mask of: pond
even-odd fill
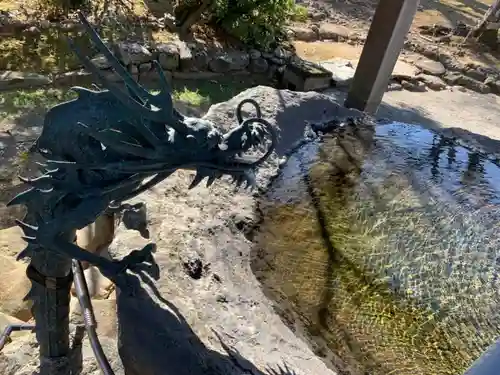
[[[256,235],[252,267],[267,293],[277,302],[286,322],[306,328],[302,333],[309,338],[319,354],[329,358],[345,374],[396,375],[460,375],[500,334],[500,297],[499,293],[500,241],[497,231],[500,191],[500,168],[486,156],[437,133],[418,126],[398,123],[386,123],[373,126],[348,125],[318,140],[304,144],[293,152],[260,204],[262,222]]]

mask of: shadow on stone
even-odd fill
[[[118,339],[118,349],[123,365],[125,375],[202,375],[239,374],[243,371],[253,375],[295,375],[294,371],[288,368],[286,363],[276,368],[267,368],[264,373],[238,352],[224,343],[221,336],[214,331],[216,337],[227,354],[223,354],[206,346],[198,337],[176,306],[162,297],[157,289],[149,271],[136,274],[127,274],[126,282],[134,294],[117,290]],[[154,269],[157,265],[153,265],[150,270]]]

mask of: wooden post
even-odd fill
[[[362,53],[345,106],[367,112],[371,114],[375,114],[381,102],[388,85],[390,76],[393,70],[401,50],[419,4],[419,0],[380,0],[375,13]]]

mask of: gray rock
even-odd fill
[[[457,72],[449,72],[445,74],[443,78],[445,82],[452,86],[454,86],[458,85],[460,80],[463,76],[463,75]]]
[[[401,91],[403,88],[401,84],[396,82],[393,82],[388,85],[387,91]]]
[[[495,82],[493,86],[493,89],[495,93],[500,93],[500,80],[499,80]]]
[[[444,66],[441,62],[427,59],[420,59],[415,62],[415,65],[423,71],[424,73],[437,76],[443,75],[446,71],[445,67]]]
[[[211,59],[211,58],[206,50],[198,50],[193,53],[193,69],[199,71],[205,71],[208,69]]]
[[[151,52],[146,48],[142,45],[138,43],[121,42],[116,45],[114,49],[118,54],[121,58],[121,61],[126,65],[132,64],[137,65],[146,62],[150,62],[153,60],[153,56]]]
[[[318,39],[318,32],[313,30],[312,28],[305,26],[294,26],[290,27],[290,29],[293,33],[295,39],[302,41],[313,41]]]
[[[139,70],[138,65],[129,65],[128,67],[128,71],[133,75],[137,75],[139,72]],[[109,73],[113,73],[115,72],[111,72]]]
[[[179,54],[179,69],[182,71],[190,71],[195,70],[195,65],[193,53],[193,49],[186,43],[183,41],[176,41],[175,43],[178,48]]]
[[[194,175],[188,171],[180,171],[152,191],[145,192],[137,199],[146,203],[149,212],[154,213],[150,226],[152,238],[161,250],[156,254],[162,278],[156,283],[160,295],[168,301],[162,301],[147,289],[135,297],[129,298],[121,293],[117,293],[120,353],[128,375],[191,375],[214,374],[229,375],[282,373],[277,369],[284,364],[297,375],[333,375],[320,358],[316,357],[308,345],[285,325],[265,295],[250,266],[252,245],[239,228],[258,219],[254,206],[257,198],[247,191],[235,191],[225,180],[219,181],[210,188],[200,187],[189,191],[185,189]],[[225,129],[235,126],[234,110],[242,99],[251,98],[261,105],[262,117],[284,130],[276,152],[257,173],[257,184],[263,188],[277,172],[280,159],[284,152],[303,136],[306,121],[319,121],[324,116],[346,116],[360,113],[342,107],[340,100],[313,92],[302,93],[260,86],[243,92],[229,101],[212,106],[205,118]],[[144,242],[140,236],[130,236],[121,225],[117,231],[111,250],[114,255],[121,256],[136,248],[141,248]],[[185,275],[185,250],[198,254],[198,258],[206,267],[198,280]],[[243,108],[245,118],[253,113],[253,107]],[[237,216],[241,219],[239,224],[233,220]]]
[[[420,81],[410,82],[412,81],[403,80],[401,83],[403,89],[414,92],[422,92],[426,91],[426,87],[424,83]]]
[[[33,88],[45,86],[51,84],[52,80],[48,77],[37,73],[28,72],[12,71],[0,71],[0,91],[4,90],[21,89]]]
[[[471,68],[467,69],[464,73],[466,76],[478,81],[484,82],[488,76],[488,73],[480,67],[475,67],[477,68]]]
[[[232,51],[234,52],[220,53],[213,58],[209,63],[209,69],[214,72],[221,73],[246,69],[249,64],[250,60],[248,53],[243,51]]]
[[[152,64],[151,62],[148,62],[138,65],[138,72],[141,73],[149,72],[152,68]]]
[[[100,54],[95,57],[91,59],[92,63],[99,69],[107,69],[111,68],[111,65],[104,55]]]
[[[440,90],[444,89],[447,86],[445,81],[440,78],[436,76],[432,75],[430,75],[422,74],[417,76],[417,79],[425,83],[430,89],[435,90]]]
[[[310,12],[309,13],[309,18],[313,21],[321,21],[325,20],[328,16],[327,12],[323,10],[314,10]]]
[[[289,60],[292,56],[292,52],[288,50],[281,46],[280,46],[276,48],[274,52],[274,57],[284,60]]]
[[[250,59],[258,59],[262,57],[262,53],[258,50],[254,49],[251,49],[249,52]]]
[[[180,65],[180,53],[179,46],[174,43],[162,43],[157,46],[158,61],[163,69],[170,70],[177,70]]]
[[[250,72],[259,74],[260,73],[265,73],[269,69],[269,65],[266,59],[265,59],[261,57],[260,58],[252,60],[250,62],[248,69]]]
[[[466,88],[477,92],[486,94],[491,92],[491,88],[487,85],[480,81],[474,79],[468,76],[461,76],[458,81],[457,83],[462,86],[466,87]]]
[[[332,73],[332,79],[335,83],[335,87],[348,87],[351,83],[354,77],[355,71],[351,61],[345,59],[339,58],[326,61],[320,63],[321,66]]]
[[[91,76],[91,73],[86,71],[80,70],[74,70],[76,71],[72,71],[66,72],[56,76],[53,81],[59,84],[70,85],[77,85],[79,82],[84,80]]]
[[[330,39],[336,41],[342,41],[348,39],[351,31],[346,27],[341,25],[326,23],[320,25],[319,30],[319,35],[320,39]]]

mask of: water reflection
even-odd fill
[[[319,142],[307,144],[291,156],[281,174],[261,204],[264,220],[258,237],[253,269],[273,296],[280,301],[287,301],[306,324],[312,337],[324,339],[342,361],[345,372],[352,374],[427,374],[457,374],[464,370],[500,333],[498,270],[500,266],[499,241],[495,233],[499,216],[500,169],[483,155],[458,145],[454,141],[422,128],[396,123],[377,126],[374,132],[368,127],[349,126]]]

